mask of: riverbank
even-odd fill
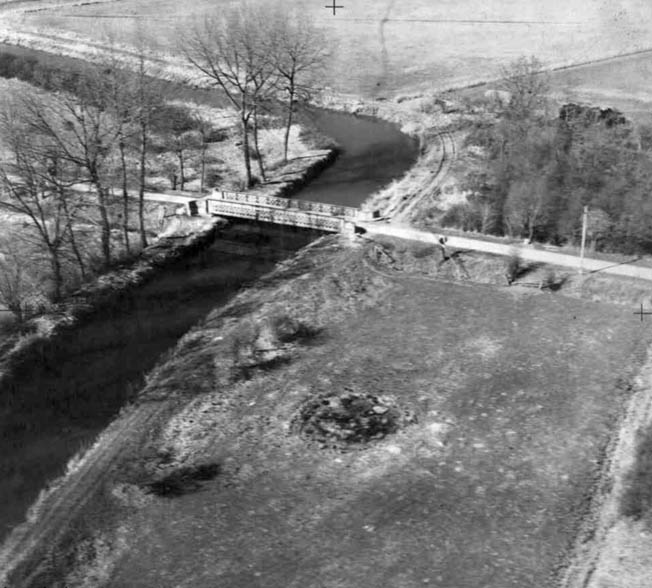
[[[19,520],[44,484],[60,474],[69,458],[83,447],[111,420],[124,401],[129,401],[142,385],[142,374],[150,369],[157,356],[234,289],[270,270],[272,265],[316,237],[313,233],[286,228],[263,227],[257,232],[239,224],[216,218],[192,218],[172,214],[178,204],[160,205],[160,209],[173,209],[165,227],[160,227],[157,241],[134,260],[122,264],[87,284],[46,313],[27,322],[20,333],[5,337],[0,365],[0,427],[3,431],[0,465],[0,492],[6,496],[0,516],[0,538]],[[311,150],[304,158],[293,160],[278,169],[268,183],[257,188],[254,192],[288,197],[336,159],[335,150]],[[159,305],[174,311],[174,317],[158,316]],[[139,299],[153,297],[147,308],[140,309]],[[165,284],[167,280],[184,279],[186,283],[176,286]],[[219,266],[211,270],[206,264],[214,257]],[[179,310],[175,307],[184,297],[193,295]],[[202,275],[207,284],[196,284],[197,274]],[[139,356],[138,362],[129,357],[129,348]],[[185,278],[181,275],[184,265],[191,269]],[[211,292],[205,289],[211,283],[215,289],[211,303]],[[148,333],[157,333],[157,341],[149,340]],[[158,300],[167,291],[168,300]],[[84,363],[76,370],[74,362]]]
[[[145,248],[134,262],[101,275],[90,283],[83,286],[65,300],[53,307],[51,311],[27,321],[24,327],[25,335],[17,335],[13,346],[0,357],[0,383],[18,364],[27,363],[42,354],[39,347],[46,344],[65,330],[73,328],[116,298],[132,289],[143,286],[154,274],[170,263],[199,250],[214,238],[217,227],[226,223],[223,219],[188,219],[181,222],[185,226],[170,230],[152,245]]]
[[[317,98],[317,103],[324,108],[334,109],[360,116],[372,116],[395,125],[418,145],[418,155],[414,164],[400,177],[386,184],[363,203],[362,208],[394,222],[413,223],[424,217],[426,211],[435,209],[442,213],[451,205],[464,199],[464,191],[461,186],[463,158],[460,146],[463,142],[465,129],[476,115],[463,105],[451,100],[445,100],[435,93],[427,93],[396,97],[392,99],[365,99],[351,95],[323,91]]]

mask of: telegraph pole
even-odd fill
[[[580,257],[579,274],[582,275],[583,273],[583,267],[585,250],[586,236],[587,232],[588,210],[588,206],[585,205],[583,211],[583,222],[582,226],[581,247]]]

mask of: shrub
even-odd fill
[[[517,279],[523,270],[523,261],[519,254],[516,250],[513,250],[509,256],[506,263],[505,274],[508,284],[510,284]]]
[[[541,287],[556,291],[562,288],[564,284],[568,279],[568,275],[557,275],[553,269],[550,268],[546,270],[542,281]]]
[[[214,188],[219,186],[223,178],[222,174],[218,171],[213,169],[209,169],[206,174],[205,180],[205,184],[206,188]]]
[[[291,343],[297,341],[311,339],[318,335],[319,329],[303,321],[294,318],[285,313],[271,317],[270,324],[273,335],[280,343]]]
[[[228,137],[228,134],[226,130],[222,129],[211,128],[206,137],[206,143],[216,143],[225,141]]]
[[[260,334],[260,326],[249,319],[240,324],[233,334],[231,344],[231,350],[234,363],[238,364],[245,360],[249,360],[253,353],[254,349],[254,345]]]
[[[541,281],[541,289],[549,288],[547,289],[553,289],[557,283],[557,278],[554,270],[549,268],[545,272]]]
[[[482,224],[480,215],[474,207],[467,203],[459,203],[450,207],[443,215],[440,222],[443,227],[450,227],[459,228],[468,231],[480,231]]]

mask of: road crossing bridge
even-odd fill
[[[217,190],[203,198],[188,203],[188,208],[191,214],[231,217],[313,229],[329,232],[354,232],[357,221],[371,220],[371,215],[357,208],[260,194],[256,193],[221,191]]]

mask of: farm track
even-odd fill
[[[441,189],[443,183],[446,179],[451,167],[457,156],[457,148],[453,134],[447,131],[437,132],[437,137],[439,141],[441,155],[437,164],[437,168],[429,182],[410,198],[398,201],[395,205],[386,211],[385,216],[389,217],[395,222],[409,222],[411,214],[414,210],[424,199],[428,199],[438,194]]]
[[[652,360],[649,356],[634,379],[634,392],[629,400],[615,429],[607,451],[604,465],[594,493],[590,498],[589,510],[568,557],[567,566],[563,569],[559,579],[559,588],[598,588],[604,585],[595,577],[604,550],[609,548],[609,533],[620,520],[619,507],[627,473],[628,455],[637,444],[638,434],[652,425],[652,389],[650,385],[652,378]]]
[[[52,560],[50,550],[57,547],[60,538],[64,535],[86,504],[95,497],[110,475],[112,468],[122,456],[126,448],[137,441],[148,429],[148,425],[169,407],[168,402],[144,403],[114,423],[100,438],[94,447],[85,454],[81,463],[59,486],[55,486],[35,507],[37,511],[29,520],[14,530],[0,550],[0,586],[10,586],[14,588],[31,588],[40,575],[46,572]]]

